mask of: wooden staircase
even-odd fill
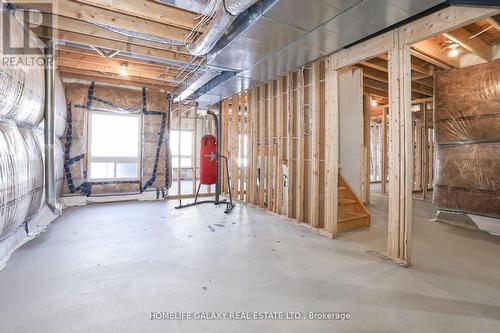
[[[338,214],[338,223],[337,230],[339,233],[345,231],[361,227],[370,227],[370,214],[369,212],[342,177],[339,174],[339,180],[338,189],[339,193]]]

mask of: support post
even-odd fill
[[[337,237],[338,211],[338,197],[339,141],[339,95],[338,72],[335,70],[330,56],[325,63],[325,201],[324,232],[325,236],[333,238]]]
[[[400,264],[405,266],[410,264],[412,209],[413,171],[413,151],[412,128],[411,95],[411,68],[410,47],[407,43],[400,45],[399,36],[399,28],[393,32],[393,46],[389,55],[389,87],[390,105],[389,128],[389,187],[388,236],[388,257]]]
[[[311,137],[312,144],[311,163],[310,202],[311,202],[310,217],[310,225],[315,228],[319,227],[320,201],[320,123],[320,61],[315,61],[312,65],[312,85],[311,112],[312,116]]]

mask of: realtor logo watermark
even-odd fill
[[[56,27],[54,20],[56,16],[49,13],[55,13],[55,2],[49,1],[31,1],[15,0],[8,3],[1,3],[2,9],[0,27],[2,31],[1,55],[0,64],[1,67],[16,67],[21,66],[28,69],[32,67],[40,68],[45,66],[49,60],[44,56],[44,49],[48,46],[36,37],[35,32],[41,34],[45,40],[52,40],[52,27]]]
[[[249,312],[241,311],[215,312],[167,311],[165,312],[150,312],[148,318],[150,320],[182,320],[180,321],[189,320],[238,320],[236,321],[255,320],[257,321],[262,320],[314,320],[339,321],[346,321],[351,320],[351,314],[348,312],[312,312],[284,311],[253,311]]]

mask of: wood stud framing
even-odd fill
[[[248,106],[246,119],[249,130],[249,180],[247,186],[251,204],[275,211],[295,220],[316,227],[321,234],[332,238],[336,237],[338,220],[339,108],[338,70],[346,66],[350,66],[388,52],[388,65],[389,107],[383,107],[381,134],[382,192],[389,194],[388,239],[388,257],[404,266],[410,263],[412,207],[411,203],[413,183],[413,148],[411,108],[412,98],[412,72],[423,74],[411,61],[412,51],[409,46],[431,37],[470,23],[479,19],[497,14],[499,10],[485,9],[470,9],[464,12],[457,7],[449,7],[407,25],[385,33],[309,65],[313,68],[304,68],[263,84],[248,91]],[[317,71],[319,62],[324,62],[324,95],[318,99],[317,84]],[[310,210],[318,207],[312,202],[322,195],[318,188],[322,188],[324,205],[317,209],[319,217]],[[317,118],[318,103],[325,105],[323,118]],[[324,153],[324,173],[317,171],[322,162],[320,155]],[[324,131],[318,131],[318,122],[324,119]],[[433,154],[431,144],[425,156]],[[303,112],[307,107],[312,118]],[[422,137],[428,135],[425,125]],[[388,174],[390,183],[384,182]],[[318,135],[320,139],[318,156]],[[421,163],[426,164],[424,156]],[[279,168],[285,170],[281,175]],[[280,200],[284,201],[281,209]],[[305,197],[306,189],[309,196]]]

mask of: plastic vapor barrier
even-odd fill
[[[496,217],[500,217],[500,90],[500,59],[490,62],[461,69],[456,69],[436,75],[436,96],[435,121],[436,139],[438,144],[435,186],[433,197],[433,204],[442,209]]]
[[[168,105],[167,94],[159,91],[145,89],[139,90],[97,85],[93,83],[89,85],[73,83],[66,85],[68,109],[67,116],[67,128],[63,141],[64,147],[65,178],[63,191],[64,195],[73,194],[81,194],[86,196],[128,193],[140,193],[150,190],[156,190],[158,194],[166,195],[166,190],[171,186],[171,176],[168,128]],[[111,114],[137,114],[141,116],[142,131],[142,143],[139,179],[127,180],[94,180],[89,177],[88,137],[90,112],[94,111],[107,112]]]

